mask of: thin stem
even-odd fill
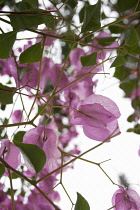
[[[19,14],[17,15],[24,14],[44,14],[52,12],[56,12],[57,11],[53,11],[49,10],[51,11],[42,11],[36,12],[38,11],[34,12],[36,11],[22,12],[24,11],[20,12],[6,11],[0,11],[0,13],[7,14]]]
[[[112,59],[116,57],[117,56],[112,56],[114,57],[108,58],[105,60],[101,62],[94,67],[87,73],[83,75],[71,82],[60,89],[54,94],[56,94],[60,92],[67,87],[68,87],[72,84],[82,79],[91,74],[93,70],[107,61]]]
[[[29,122],[23,122],[11,124],[8,124],[0,125],[0,128],[10,127],[19,126],[26,125],[30,124],[33,125],[33,122],[31,121],[27,121]]]
[[[47,196],[37,185],[37,183],[33,180],[28,179],[27,177],[20,172],[16,170],[13,168],[0,157],[0,160],[8,170],[11,170],[19,176],[28,182],[36,188],[47,201],[56,209],[54,210],[60,210]],[[12,210],[14,210],[13,208]]]
[[[55,188],[61,184],[60,182],[56,184],[52,189],[47,192],[47,195],[52,192]]]
[[[13,56],[16,68],[18,79],[18,87],[20,88],[20,82],[19,69],[16,59],[15,54],[14,56],[14,52],[12,49],[12,56]],[[26,115],[27,115],[27,114],[24,104],[21,93],[20,96],[19,94],[20,98],[23,109],[24,110]],[[21,92],[21,88],[20,90],[19,88],[19,92]]]
[[[110,208],[106,210],[109,210],[114,209],[116,206],[117,205],[115,205]]]
[[[32,95],[28,95],[20,92],[15,91],[14,89],[12,90],[8,90],[1,88],[0,89],[0,90],[4,91],[9,92],[20,94],[25,96],[32,97]],[[20,87],[19,90],[21,89]],[[34,96],[34,95],[33,94],[33,96]]]
[[[77,158],[80,160],[90,163],[94,164],[99,166],[100,164],[101,163],[97,163],[83,158]],[[66,152],[64,151],[60,148],[57,148],[61,151],[60,152],[68,156],[70,156],[75,158],[78,157],[74,155]]]
[[[111,160],[112,159],[108,159],[99,163],[100,165],[106,162]]]
[[[120,132],[116,134],[113,136],[112,137],[113,133],[117,130],[115,130],[108,138],[99,144],[93,147],[88,150],[87,150],[78,156],[77,156],[68,162],[59,167],[53,171],[49,173],[43,177],[37,180],[36,183],[38,183],[51,175],[56,172],[60,170],[76,160],[80,158],[84,155],[97,148],[104,144],[105,142],[109,141],[109,139],[113,138],[118,135],[120,134]]]
[[[64,183],[61,183],[62,187],[64,190],[66,194],[72,205],[73,207],[74,204],[69,195],[66,189],[63,184]]]
[[[32,184],[35,182],[29,179],[24,175],[20,172],[13,168],[0,157],[0,163],[1,161],[6,168],[11,170],[20,177],[24,179],[31,184]]]
[[[15,210],[14,195],[13,186],[12,181],[12,177],[10,171],[10,169],[7,169],[8,171],[10,183],[11,195],[12,209],[13,210]]]
[[[113,184],[119,186],[118,184],[114,183],[114,181],[112,181],[112,180],[100,165],[105,162],[110,160],[111,159],[103,161],[99,163],[94,162],[83,158],[78,158],[78,159],[86,162],[91,163],[98,166],[107,177],[112,183]],[[60,152],[64,154],[72,157],[76,157],[76,156],[65,152],[62,150],[60,149],[62,148],[59,148]]]
[[[61,81],[65,68],[67,61],[69,57],[69,55],[72,49],[74,48],[75,44],[75,42],[72,47],[71,48],[71,49],[68,54],[64,64],[62,68],[61,72],[57,81],[57,83],[55,87],[53,93],[54,91],[54,95]]]
[[[114,183],[114,182],[104,170],[100,165],[99,167],[102,171],[108,178],[112,183],[113,185],[117,185],[118,187],[118,185]]]
[[[37,30],[31,29],[25,29],[31,32],[35,33],[48,37],[50,37],[66,41],[71,42],[72,42],[83,45],[92,47],[100,50],[105,49],[118,49],[118,47],[113,47],[115,48],[110,47],[110,48],[105,47],[103,48],[104,47],[99,47],[92,44],[86,43],[81,41],[81,38],[76,40],[74,39],[75,40],[71,39],[67,39],[64,35],[56,36],[58,35],[46,34],[41,32]],[[7,24],[11,24],[10,21],[8,21],[2,18],[0,18],[0,20],[7,23]],[[19,32],[24,30],[18,30],[20,31],[16,31]]]
[[[61,149],[60,151],[62,156],[61,159],[61,165],[63,165],[64,154],[61,152]],[[60,184],[62,184],[62,176],[63,172],[62,174],[62,168],[60,171]]]
[[[96,32],[100,31],[105,28],[107,27],[115,24],[122,21],[123,20],[128,18],[139,13],[140,13],[140,11],[136,11],[138,12],[134,12],[130,14],[119,19],[105,25],[101,27],[97,30],[90,33],[84,36],[79,39],[80,40],[84,39],[89,36]]]
[[[33,185],[40,193],[45,199],[46,197],[46,200],[56,209],[54,210],[59,210],[61,209],[57,207],[49,198],[36,184],[33,184]]]
[[[138,1],[134,10],[135,13],[139,5],[140,1],[140,0],[138,0]]]
[[[5,14],[10,14],[8,15],[12,14],[11,15],[15,14],[16,16],[16,14],[19,15],[24,15],[22,14],[29,15],[35,14],[38,15],[44,15],[56,17],[63,18],[63,19],[66,18],[68,17],[65,17],[53,15],[49,12],[57,12],[55,11],[44,11],[36,12],[38,11],[34,12],[36,11],[24,12],[19,12],[5,11],[0,11],[0,13]]]
[[[98,64],[90,70],[90,71],[76,79],[68,84],[61,88],[57,91],[54,93],[53,91],[53,93],[45,104],[42,108],[32,120],[32,122],[43,112],[46,107],[56,94],[57,94],[67,87],[68,87],[72,84],[77,83],[75,82],[79,81],[92,73],[93,70],[97,67],[101,65],[107,61],[116,57],[117,56],[113,56],[113,57],[107,59]]]
[[[44,36],[43,41],[42,48],[41,57],[39,69],[38,76],[38,80],[37,91],[35,97],[35,98],[32,105],[28,115],[27,118],[28,120],[29,118],[29,117],[33,108],[35,103],[38,96],[40,84],[41,73],[42,69],[42,63],[43,59],[42,56],[43,58],[43,53],[44,49],[45,41],[46,38]]]

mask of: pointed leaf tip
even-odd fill
[[[124,57],[120,55],[116,57],[116,58],[110,67],[110,68],[114,67],[118,67],[124,65],[126,62]]]
[[[77,191],[77,200],[75,205],[75,209],[73,210],[90,210],[90,207],[88,203],[84,197],[79,193]]]
[[[92,54],[85,56],[81,56],[80,60],[81,59],[82,66],[85,67],[92,66],[96,64],[96,61],[97,53],[92,53]]]
[[[101,24],[100,23],[101,4],[101,0],[97,0],[99,1],[94,5],[89,5],[85,7],[84,16],[84,21],[81,31],[83,33],[89,31],[94,31],[100,28]]]
[[[41,46],[41,42],[38,43],[33,45],[27,49],[23,52],[21,54],[19,58],[21,64],[28,63],[32,63],[39,62],[41,59],[42,50]]]

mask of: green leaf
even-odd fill
[[[96,61],[97,53],[93,53],[87,56],[81,56],[80,61],[81,59],[82,66],[85,67],[91,66],[96,64]]]
[[[30,144],[21,143],[17,141],[13,141],[15,145],[19,148],[23,156],[30,166],[31,167],[35,170],[36,173],[39,173],[43,168],[46,162],[46,157],[45,153],[41,148],[36,145]]]
[[[135,110],[139,110],[140,104],[139,96],[138,96],[132,100],[132,106],[134,109]]]
[[[17,2],[19,3],[15,3],[13,9],[15,12],[20,12],[30,9],[32,9],[32,6],[27,2]]]
[[[133,132],[134,131],[133,128],[129,128],[128,130],[127,128],[127,132]]]
[[[76,40],[78,40],[79,36],[78,38],[78,34],[77,36],[73,31],[68,31],[64,33],[63,34],[63,38],[70,40],[72,40],[72,42]],[[70,44],[71,44],[71,41],[65,41]]]
[[[0,34],[0,57],[1,59],[5,59],[9,58],[9,54],[12,49],[14,43],[16,39],[16,33],[17,32],[13,31],[11,32]]]
[[[140,50],[140,46],[138,45],[138,41],[135,45],[131,46],[123,45],[125,46],[125,50],[129,53],[137,55],[136,54],[140,55],[139,54]]]
[[[13,15],[14,14],[10,15],[9,16],[11,23],[12,27],[15,29],[24,29],[29,28],[36,27],[44,22],[41,15],[37,14],[15,14]]]
[[[81,24],[84,20],[84,16],[85,6],[80,10],[79,15],[80,22]]]
[[[119,55],[119,57],[118,55],[112,64],[110,68],[115,67],[121,66],[125,64],[126,62],[124,58],[124,57]]]
[[[118,79],[123,81],[124,80],[131,74],[131,70],[129,68],[122,66],[124,67],[120,66],[118,67],[116,67],[114,75],[114,77],[118,78]]]
[[[125,11],[131,9],[136,6],[136,5],[138,1],[139,0],[128,0],[126,4],[126,1],[122,0],[118,0],[117,3],[118,9],[122,11]]]
[[[124,56],[127,55],[128,52],[127,51],[125,47],[118,49],[118,55]],[[124,46],[125,46],[125,45],[124,44]]]
[[[17,189],[10,190],[12,189],[10,188],[9,187],[6,193],[7,195],[11,196],[11,193],[15,194],[17,190]],[[12,191],[13,191],[13,192],[12,193]]]
[[[14,141],[22,142],[24,134],[27,132],[24,131],[21,131],[17,132],[14,136],[13,142]]]
[[[128,122],[132,122],[135,121],[135,116],[136,118],[135,114],[131,114],[133,115],[130,115],[127,119]]]
[[[75,208],[74,210],[90,210],[90,207],[88,203],[83,196],[79,193],[77,193],[77,199],[76,203]]]
[[[102,38],[96,38],[99,44],[103,46],[107,46],[112,44],[118,37],[104,37]]]
[[[134,128],[130,128],[126,131],[129,132],[133,132],[137,134],[140,134],[140,124],[137,124]]]
[[[4,111],[6,107],[6,105],[5,104],[1,104],[1,110],[3,110]]]
[[[39,114],[41,115],[45,115],[47,112],[47,110],[45,109]],[[42,110],[43,106],[38,105],[38,112],[40,112]]]
[[[113,25],[109,26],[109,31],[110,29],[111,33],[118,34],[119,33],[123,33],[125,29],[123,26],[124,26],[123,23],[121,28],[121,26]],[[119,24],[120,24],[120,23],[119,22]]]
[[[57,23],[57,19],[56,19],[50,14],[48,15],[42,15],[43,20],[44,24],[48,27],[46,28],[54,28],[55,27]]]
[[[14,92],[16,89],[12,87],[5,86],[0,83],[0,102],[3,104],[12,104],[13,102],[13,98]]]
[[[49,28],[53,28],[56,24],[57,20],[53,17],[54,16],[45,12],[47,11],[40,9],[33,8],[29,9],[25,9],[30,7],[29,3],[28,5],[23,5],[19,4],[21,5],[17,5],[16,10],[20,10],[29,13],[27,14],[15,14],[9,15],[10,21],[11,19],[11,24],[14,29],[23,29],[32,28],[36,27],[41,24],[47,24],[45,25]],[[37,14],[32,14],[32,13],[36,13]]]
[[[45,10],[33,8],[34,9],[27,9],[23,11],[29,13],[27,14],[12,14],[8,16],[10,18],[12,27],[16,29],[24,29],[28,28],[37,27],[39,25],[44,23],[45,22],[44,20],[44,16],[48,15],[47,14],[43,14],[41,13],[46,12]],[[32,14],[32,13],[36,13],[37,14]]]
[[[78,2],[77,0],[67,0],[69,1],[62,0],[62,1],[66,6],[67,4],[69,8],[70,6],[73,10],[75,8]]]
[[[3,164],[0,164],[0,179],[4,174],[5,172],[5,168]]]
[[[126,97],[130,97],[132,93],[133,90],[135,90],[137,82],[137,80],[131,77],[130,78],[132,79],[129,79],[129,78],[120,84],[120,88],[124,90],[123,91],[125,92]]]
[[[131,46],[135,45],[138,41],[138,38],[137,33],[134,27],[135,26],[131,26],[130,30],[127,31],[126,36],[125,43],[127,46]]]
[[[137,124],[134,128],[134,133],[139,134],[140,134],[140,124]]]
[[[26,2],[36,6],[37,8],[38,6],[38,0],[22,0],[22,2]]]
[[[4,1],[5,0],[0,0],[0,4],[2,4]]]
[[[97,4],[93,5],[86,6],[85,8],[84,17],[84,22],[81,30],[82,34],[84,32],[90,31],[94,31],[100,28],[101,24],[100,23],[100,16],[101,4],[101,0],[98,0]]]
[[[41,42],[38,43],[34,45],[33,45],[20,54],[20,55],[19,59],[21,64],[28,63],[32,63],[37,62],[41,60],[42,50],[41,46]]]
[[[13,180],[14,179],[20,178],[16,173],[12,173],[11,175]]]
[[[65,59],[69,54],[69,53],[71,50],[70,45],[68,43],[64,42],[63,41],[62,50],[62,54],[64,57]],[[62,42],[61,41],[61,43],[62,43]]]

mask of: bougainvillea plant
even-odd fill
[[[74,162],[79,159],[87,161],[81,157],[104,144],[111,144],[112,137],[113,138],[121,133],[118,121],[121,114],[118,105],[108,97],[96,93],[96,89],[101,74],[106,76],[106,66],[113,71],[115,70],[114,77],[120,80],[120,87],[131,101],[134,112],[128,117],[128,121],[135,125],[127,131],[140,134],[140,126],[139,122],[140,110],[140,55],[140,0],[130,0],[126,1],[118,0],[96,0],[98,1],[78,0],[23,0],[19,1],[9,0],[0,0],[0,104],[1,110],[0,123],[0,175],[1,179],[0,188],[0,210],[9,209],[49,210],[60,209],[59,203],[61,196],[57,187],[60,184],[71,202],[71,209],[80,210],[90,210],[90,205],[80,193],[77,193],[77,201],[72,201],[63,183],[62,174],[70,168],[74,168]],[[99,163],[89,161],[96,165],[102,172],[118,189],[112,196],[112,207],[107,209],[126,210],[134,209],[140,210],[140,197],[136,191],[128,188],[125,184],[114,183],[102,166],[103,161]],[[78,144],[72,142],[78,135],[77,126],[82,126],[84,135],[97,144],[88,150],[81,152]],[[21,187],[16,192],[13,188],[13,180],[18,178],[21,182]],[[10,184],[10,188],[6,188],[6,181],[8,177]]]

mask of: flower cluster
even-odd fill
[[[38,186],[43,192],[48,193],[49,199],[53,202],[60,200],[59,195],[55,190],[51,190],[55,185],[57,180],[56,176],[61,172],[57,169],[62,167],[62,151],[67,151],[67,154],[76,155],[80,154],[80,151],[77,145],[73,145],[73,149],[69,149],[69,145],[72,139],[77,136],[76,125],[82,125],[85,135],[91,139],[99,141],[110,141],[110,138],[120,132],[117,120],[120,116],[119,110],[116,104],[110,99],[101,95],[96,95],[93,91],[93,87],[96,87],[98,81],[94,80],[94,74],[103,70],[100,65],[96,67],[96,65],[85,67],[83,68],[80,60],[81,56],[86,56],[96,51],[97,50],[89,46],[89,50],[86,52],[81,48],[77,48],[72,50],[69,57],[69,62],[67,66],[68,71],[64,71],[63,68],[64,64],[55,64],[51,58],[43,57],[41,63],[41,71],[39,62],[20,64],[18,60],[15,63],[15,58],[11,57],[7,59],[0,60],[0,64],[2,69],[1,75],[9,75],[14,78],[17,90],[19,88],[24,88],[28,94],[28,98],[32,98],[43,111],[39,118],[39,124],[25,133],[20,139],[15,139],[14,142],[19,141],[18,146],[7,139],[2,139],[0,152],[2,157],[12,168],[17,169],[22,163],[28,168],[24,172],[24,176],[31,178],[36,176],[36,171],[34,166],[30,159],[24,150],[24,145],[35,145],[41,149],[46,156],[46,162],[43,168],[37,176],[37,180],[48,175],[48,177],[39,182]],[[39,207],[37,209],[51,209],[53,208],[49,202],[45,202],[45,198],[38,194],[37,188],[31,191],[31,194],[28,199],[28,204],[26,204],[24,208],[34,209],[34,205]],[[12,112],[12,123],[24,123],[24,111],[19,109]],[[55,38],[47,38],[44,44],[47,46],[51,46],[55,42]],[[16,205],[21,209],[23,197],[19,196]],[[39,88],[38,98],[32,94],[32,88]],[[22,48],[25,50],[32,46],[32,42],[30,41]],[[100,64],[101,54],[97,52],[96,63]],[[65,163],[70,160],[70,156],[67,155],[63,157]],[[50,101],[50,97],[55,87],[57,92]],[[100,33],[99,37],[109,36],[107,33]],[[105,59],[108,49],[103,51],[103,56]],[[99,46],[97,41],[93,41],[92,44]],[[21,162],[21,155],[20,150],[22,153],[23,159]],[[37,39],[37,44],[40,40],[41,38]],[[18,51],[23,52],[20,47]],[[19,73],[17,75],[17,65]],[[71,68],[71,72],[69,74],[69,68]],[[4,175],[8,175],[7,170]],[[49,32],[50,36],[53,32]],[[66,119],[68,123],[64,123]]]
[[[121,188],[117,190],[114,194],[112,198],[112,203],[114,207],[115,205],[115,210],[130,210],[134,209],[136,210],[140,210],[140,197],[137,193],[136,191],[132,190],[126,190],[122,188]]]

